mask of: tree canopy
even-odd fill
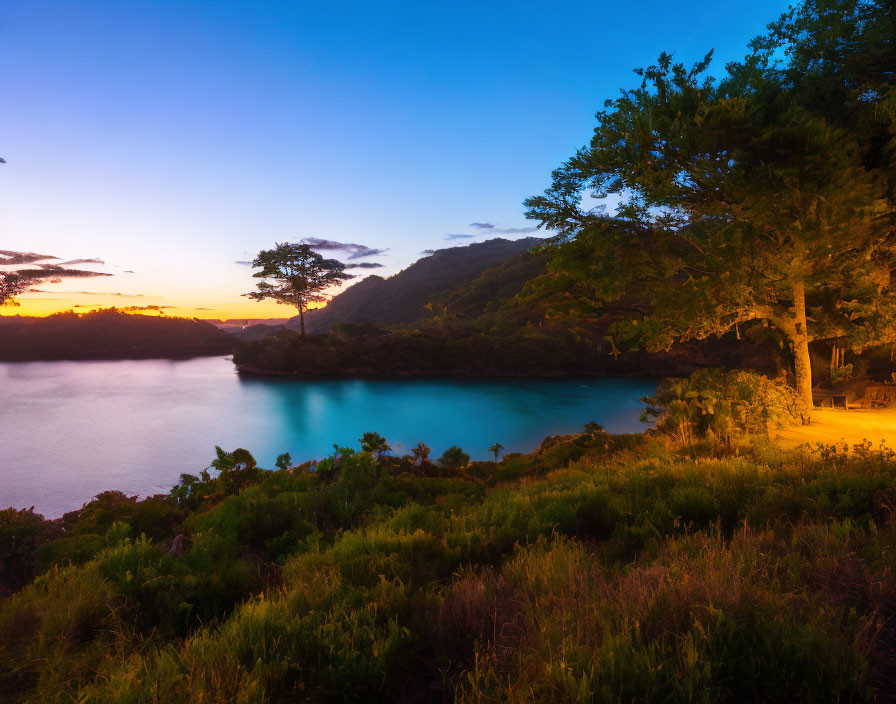
[[[892,21],[890,10],[872,3],[816,2],[786,14],[751,45],[751,53],[743,62],[729,65],[722,81],[707,76],[711,53],[690,68],[661,53],[656,65],[638,71],[639,85],[604,104],[591,142],[554,172],[552,186],[542,195],[527,199],[527,216],[558,233],[549,273],[534,285],[555,296],[558,310],[576,315],[603,315],[614,302],[614,336],[634,346],[665,350],[675,341],[718,335],[742,324],[761,322],[783,335],[793,353],[797,389],[805,402],[812,404],[808,342],[821,337],[846,339],[854,347],[893,337],[891,275],[893,269],[894,203],[887,159],[868,147],[869,133],[892,147],[896,121],[880,121],[894,101],[893,72],[881,62],[874,77],[866,63],[851,60],[879,35],[865,17],[874,9]],[[838,18],[853,15],[846,41],[827,48],[826,15],[834,4]],[[872,110],[877,117],[851,121],[844,115]],[[851,79],[842,75],[855,63],[864,74]]]
[[[18,305],[15,298],[22,293],[26,292],[33,281],[15,272],[9,271],[0,271],[0,306],[5,305]]]
[[[300,313],[301,335],[305,336],[304,314],[309,304],[327,300],[324,291],[352,278],[343,263],[334,259],[326,259],[308,244],[277,243],[273,249],[260,251],[252,263],[252,267],[261,269],[252,275],[262,280],[256,285],[256,290],[245,295],[256,300],[272,299],[280,303],[295,306]]]

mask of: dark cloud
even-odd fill
[[[5,250],[0,250],[0,266],[6,266],[28,264],[51,259],[57,259],[59,258],[51,255],[44,255],[31,252],[25,252]]]
[[[169,305],[148,305],[146,306],[131,306],[120,308],[118,309],[125,312],[156,311],[160,312],[163,310],[177,308],[177,306]]]
[[[78,269],[69,269],[56,265],[41,265],[40,269],[26,269],[18,270],[17,273],[24,277],[39,280],[48,280],[52,283],[57,283],[63,278],[78,278],[101,277],[113,276],[112,274]]]
[[[351,260],[381,255],[385,253],[388,249],[372,248],[362,244],[354,243],[345,243],[321,238],[309,237],[301,239],[301,243],[311,245],[315,250],[334,251],[338,251],[346,253],[347,259]]]
[[[494,229],[495,225],[491,223],[485,222],[473,222],[468,226],[480,229]]]
[[[347,268],[354,269],[368,269],[381,268],[385,266],[381,263],[371,262],[358,262],[360,263],[351,264],[347,266]]]
[[[474,238],[476,235],[468,234],[447,234],[442,238],[449,241]]]
[[[72,266],[77,265],[90,264],[105,265],[105,261],[97,258],[88,258],[86,259],[75,259],[63,262],[60,263],[60,266]]]

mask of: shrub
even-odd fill
[[[754,372],[736,371],[724,373],[717,369],[699,369],[685,379],[673,378],[662,381],[655,396],[642,399],[647,406],[641,420],[657,417],[657,429],[683,444],[689,444],[701,438],[713,437],[729,443],[735,434],[750,434],[767,435],[770,429],[800,422],[806,415],[794,390],[781,381],[775,381]]]
[[[451,469],[459,469],[469,464],[470,460],[470,456],[457,446],[452,446],[447,449],[439,459],[440,464]]]

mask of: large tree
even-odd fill
[[[345,264],[334,259],[327,259],[315,251],[310,244],[277,243],[273,249],[260,251],[251,265],[259,270],[252,276],[262,279],[257,285],[257,290],[244,295],[257,300],[269,299],[296,307],[299,311],[301,335],[305,335],[304,314],[310,303],[326,301],[325,291],[354,277],[345,271]]]
[[[773,327],[786,339],[793,353],[796,386],[802,399],[811,405],[812,389],[808,342],[817,337],[847,338],[858,346],[891,336],[893,313],[890,273],[894,269],[892,215],[884,170],[869,162],[862,137],[808,106],[805,96],[782,69],[769,63],[771,41],[754,43],[754,54],[743,64],[731,65],[726,79],[717,83],[705,75],[710,56],[689,69],[663,54],[656,65],[640,72],[640,84],[604,105],[591,143],[553,173],[553,184],[543,195],[527,199],[528,216],[560,233],[545,286],[567,290],[563,297],[567,306],[601,311],[615,301],[615,336],[650,349],[666,349],[676,340],[702,338],[755,322]],[[583,205],[585,197],[614,203],[612,215]]]

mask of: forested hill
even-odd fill
[[[410,323],[432,316],[425,306],[446,292],[464,287],[490,268],[503,263],[526,252],[539,242],[539,238],[530,237],[514,241],[498,238],[465,246],[442,249],[422,258],[397,274],[387,279],[377,276],[369,276],[334,297],[326,307],[306,312],[306,328],[309,333],[324,333],[335,323],[363,323],[372,322],[390,324]],[[288,326],[298,329],[298,318],[294,318]]]
[[[192,319],[127,314],[111,309],[82,314],[62,313],[42,318],[20,317],[0,318],[0,360],[13,361],[36,360],[143,358],[170,358],[229,353],[233,349],[235,341],[233,337],[208,323]]]

